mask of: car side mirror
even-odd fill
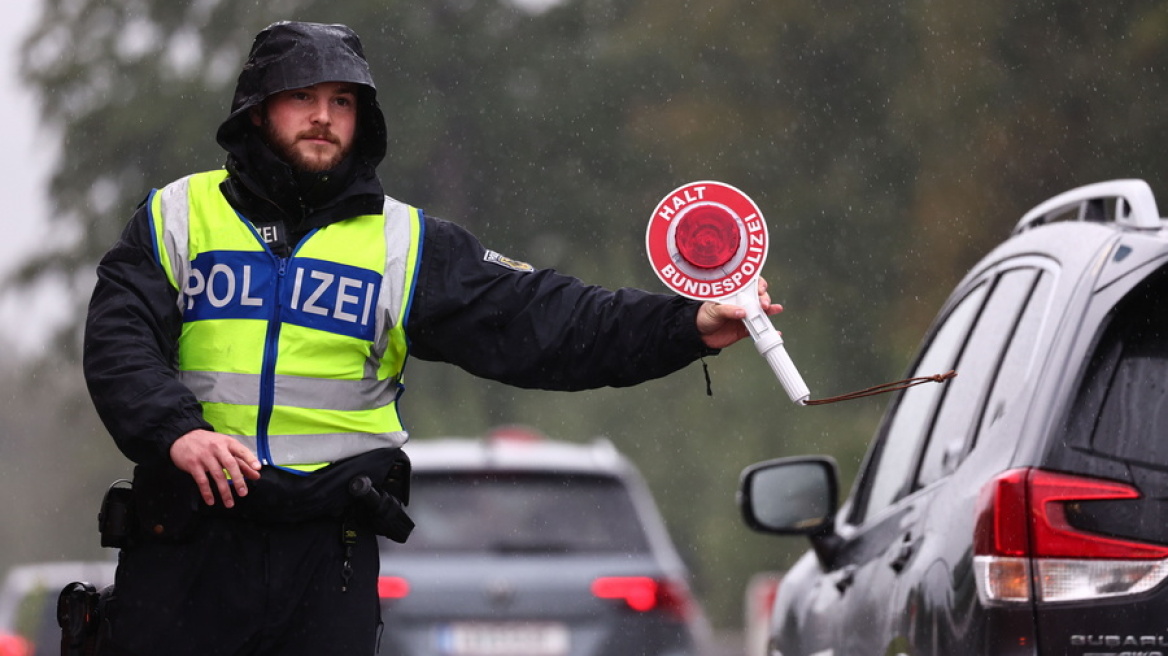
[[[839,550],[841,539],[835,531],[835,518],[839,498],[838,467],[834,459],[826,456],[800,456],[769,460],[748,467],[741,475],[738,496],[738,503],[745,522],[751,529],[761,532],[783,535],[807,535],[817,556],[824,567],[831,567]]]
[[[834,460],[825,456],[801,456],[765,461],[748,467],[741,475],[738,497],[739,506],[746,524],[755,531],[785,535],[813,535],[832,530],[838,501],[838,468]]]

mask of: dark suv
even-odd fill
[[[1168,458],[1168,235],[1149,186],[1141,180],[1116,180],[1078,188],[1044,202],[1021,218],[1012,237],[984,258],[956,288],[928,333],[911,371],[915,377],[957,370],[958,376],[944,385],[928,384],[906,390],[890,403],[848,499],[837,509],[836,463],[822,456],[787,458],[756,464],[743,472],[738,498],[747,524],[758,531],[808,535],[812,546],[782,580],[769,627],[771,655],[983,654],[1102,655],[1168,654]]]

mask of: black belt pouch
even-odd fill
[[[133,492],[137,518],[139,538],[147,541],[175,543],[190,540],[196,533],[203,518],[199,508],[204,505],[196,484],[190,475],[171,465],[154,466],[148,467],[139,465],[134,469]]]

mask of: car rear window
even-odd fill
[[[415,471],[411,484],[411,502],[407,509],[416,526],[406,545],[390,544],[387,548],[398,551],[440,554],[455,552],[477,552],[497,554],[637,553],[648,552],[648,543],[627,489],[618,479],[603,476],[536,473],[427,473]]]
[[[1163,300],[1168,292],[1168,272],[1162,270],[1126,297],[1120,305],[1097,345],[1070,417],[1068,436],[1070,444],[1085,445],[1090,452],[1131,463],[1142,463],[1159,467],[1168,466],[1168,440],[1163,439],[1168,429],[1168,309]]]

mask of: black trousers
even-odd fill
[[[123,549],[119,556],[114,595],[107,606],[98,653],[104,656],[287,656],[333,654],[363,656],[375,654],[381,626],[377,587],[379,560],[377,538],[368,530],[358,529],[348,562],[352,572],[346,577],[346,548],[340,520],[290,524],[269,524],[231,518],[207,517],[192,540],[179,544],[149,543]]]

